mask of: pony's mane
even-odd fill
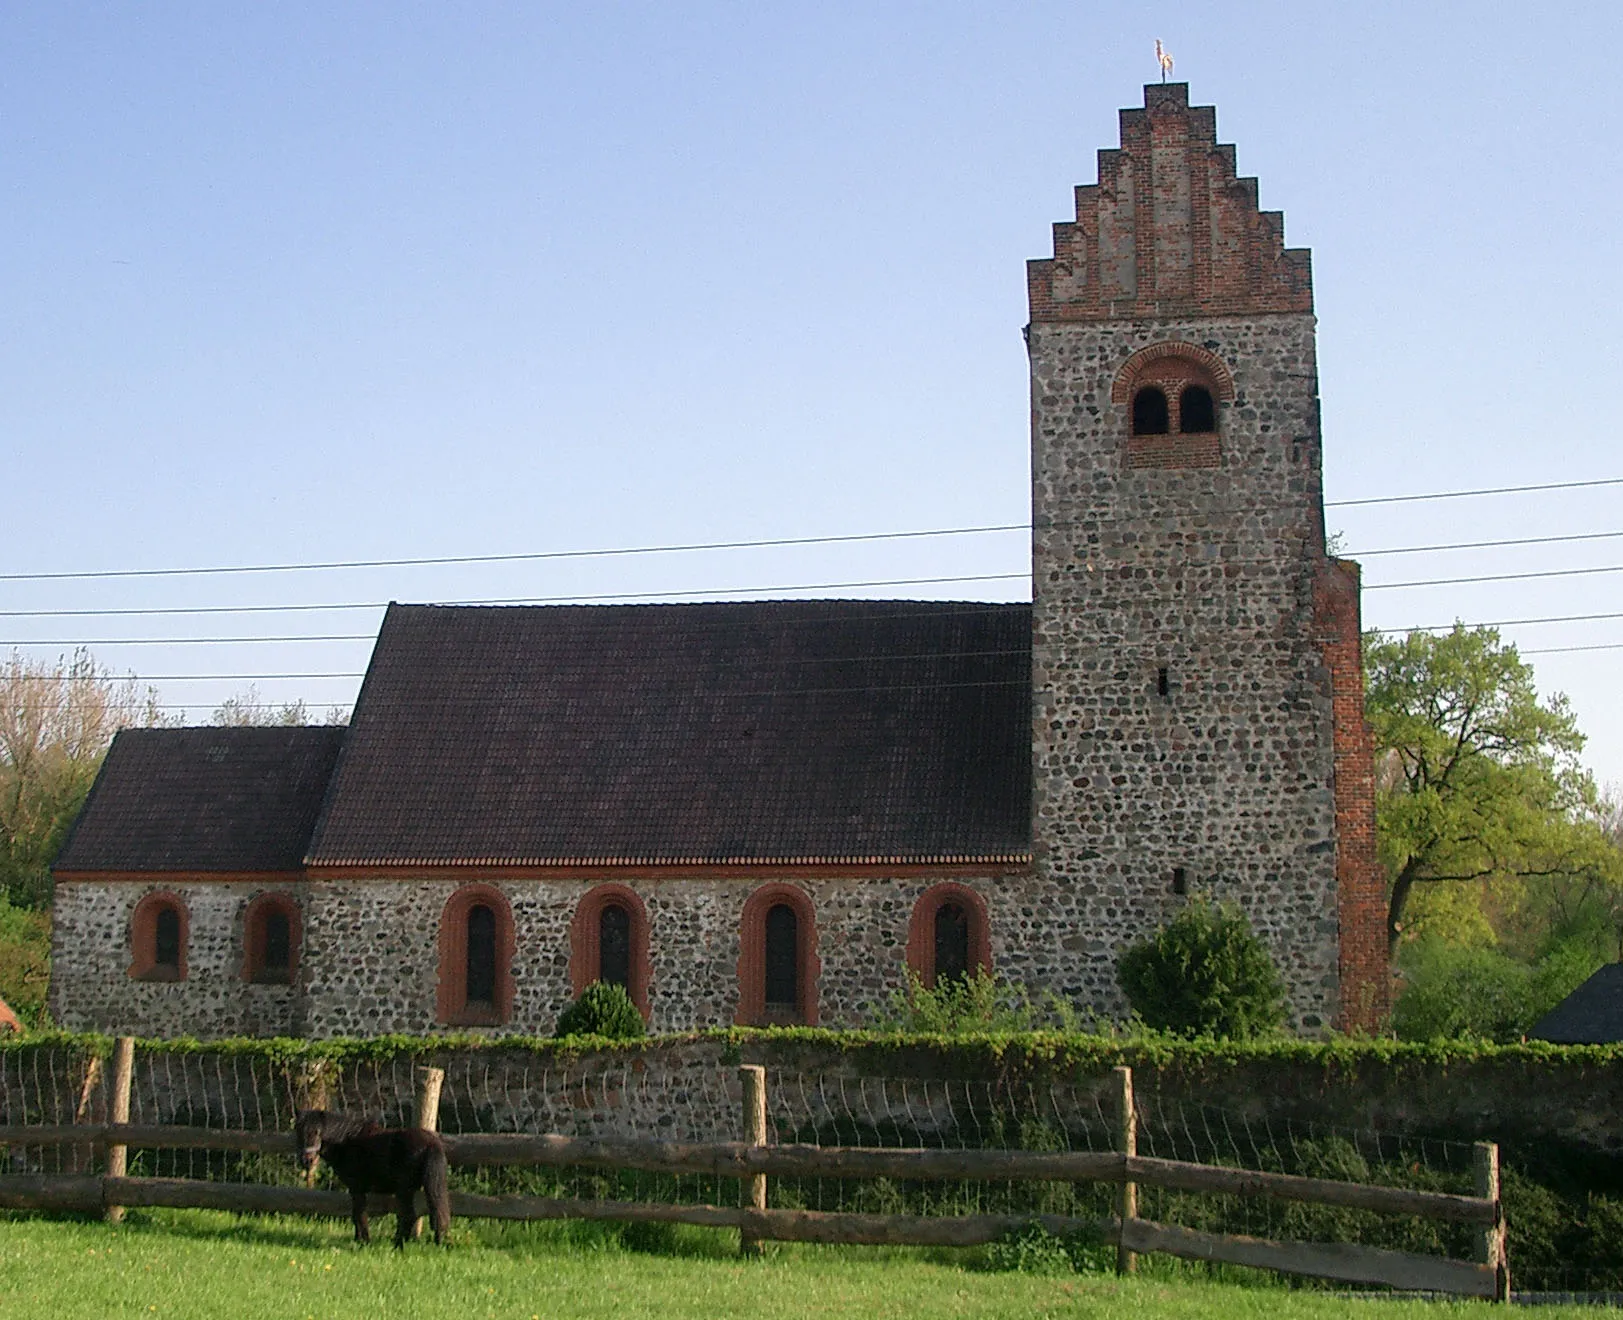
[[[322,1142],[340,1142],[381,1131],[380,1126],[375,1120],[368,1117],[345,1114],[337,1111],[313,1110],[300,1115],[297,1125],[301,1133],[309,1123],[318,1124]]]

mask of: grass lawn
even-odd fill
[[[1482,1303],[1356,1302],[1272,1285],[1212,1281],[1183,1265],[1151,1263],[1145,1276],[1122,1282],[1109,1275],[999,1273],[975,1267],[975,1259],[888,1250],[769,1247],[764,1260],[739,1261],[725,1235],[686,1230],[645,1235],[659,1252],[629,1249],[612,1229],[582,1224],[530,1225],[456,1224],[451,1249],[415,1244],[398,1254],[387,1246],[391,1220],[373,1225],[383,1239],[356,1249],[339,1223],[178,1211],[132,1213],[124,1225],[8,1217],[0,1219],[0,1317],[133,1317],[328,1320],[333,1317],[479,1320],[483,1317],[552,1319],[644,1317],[820,1320],[824,1317],[1021,1317],[1070,1316],[1154,1320],[1178,1317],[1327,1317],[1357,1313],[1381,1317],[1483,1315]],[[1591,1308],[1547,1308],[1540,1316],[1596,1316]]]

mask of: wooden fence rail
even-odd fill
[[[1137,1253],[1156,1252],[1337,1280],[1509,1300],[1496,1146],[1478,1144],[1473,1197],[1137,1156],[1130,1073],[1118,1068],[1119,1150],[1100,1152],[838,1147],[766,1144],[764,1071],[745,1066],[741,1141],[697,1143],[537,1134],[444,1135],[449,1160],[459,1166],[575,1167],[738,1178],[741,1206],[688,1205],[452,1193],[453,1213],[464,1217],[526,1220],[572,1218],[686,1223],[737,1229],[747,1252],[764,1240],[840,1243],[974,1246],[1036,1222],[1057,1235],[1084,1233],[1117,1246],[1119,1270],[1130,1270]],[[296,1187],[126,1176],[125,1152],[132,1149],[212,1150],[294,1155],[292,1134],[114,1122],[0,1127],[0,1144],[106,1150],[105,1174],[0,1175],[0,1209],[100,1212],[115,1220],[123,1207],[159,1206],[346,1217],[350,1204],[347,1193]],[[1476,1261],[1462,1261],[1350,1244],[1282,1242],[1154,1223],[1137,1217],[1137,1189],[1144,1186],[1199,1193],[1261,1197],[1476,1225]],[[1116,1214],[1102,1220],[1043,1214],[880,1215],[767,1208],[767,1179],[775,1176],[950,1181],[1100,1182],[1117,1185]],[[416,1119],[424,1127],[436,1126],[442,1073],[428,1068],[417,1092]],[[122,1040],[115,1054],[113,1118],[127,1120],[130,1052]],[[392,1213],[392,1200],[374,1198],[378,1213]]]
[[[570,1167],[751,1178],[757,1176],[887,1178],[927,1181],[990,1180],[1131,1183],[1174,1190],[1263,1197],[1493,1226],[1499,1210],[1494,1199],[1103,1152],[1047,1152],[913,1148],[824,1147],[793,1144],[769,1146],[743,1142],[683,1143],[644,1139],[580,1138],[549,1134],[470,1134],[444,1137],[450,1164],[465,1167],[507,1166]],[[292,1134],[220,1129],[109,1124],[43,1127],[0,1127],[0,1145],[91,1143],[150,1149],[201,1149],[293,1155]]]

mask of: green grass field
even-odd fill
[[[360,1249],[349,1243],[347,1226],[329,1221],[242,1218],[210,1212],[134,1212],[124,1225],[14,1217],[0,1218],[0,1317],[88,1317],[331,1320],[336,1317],[479,1320],[484,1317],[556,1320],[644,1317],[822,1320],[826,1317],[1087,1317],[1158,1320],[1188,1317],[1324,1317],[1358,1314],[1398,1317],[1482,1314],[1482,1304],[1347,1300],[1259,1281],[1251,1285],[1206,1279],[1186,1265],[1153,1263],[1141,1278],[1120,1282],[1110,1275],[1002,1273],[976,1267],[976,1257],[859,1249],[769,1248],[765,1259],[740,1262],[726,1236],[697,1230],[645,1235],[659,1252],[628,1248],[613,1230],[590,1225],[457,1225],[450,1249],[416,1244],[397,1254],[387,1246],[388,1218],[381,1241]],[[1592,1308],[1548,1308],[1544,1316],[1597,1316]]]

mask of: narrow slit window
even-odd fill
[[[1187,873],[1184,867],[1175,867],[1172,872],[1172,887],[1175,895],[1187,895]]]
[[[291,963],[291,923],[288,915],[285,911],[272,910],[265,915],[263,930],[263,945],[261,965],[264,973],[286,977],[289,972]]]
[[[483,904],[478,904],[468,910],[466,921],[466,1000],[469,1005],[493,1008],[495,1001],[496,977],[496,920],[494,910]]]
[[[598,979],[605,984],[621,985],[629,991],[631,984],[631,917],[626,908],[617,904],[608,904],[602,908],[599,917],[599,960]]]
[[[937,907],[934,923],[935,984],[939,988],[949,981],[963,981],[968,978],[970,966],[970,920],[967,910],[959,903],[947,902]]]
[[[154,927],[154,967],[178,973],[180,961],[180,919],[178,911],[173,906],[164,906],[157,912]]]
[[[1180,430],[1185,433],[1210,433],[1216,431],[1215,405],[1211,392],[1203,386],[1191,385],[1185,389],[1180,397]]]
[[[1166,395],[1159,387],[1147,386],[1137,391],[1132,401],[1132,430],[1134,435],[1163,435],[1169,433],[1169,408]]]
[[[1170,691],[1169,668],[1163,666],[1158,669],[1157,682],[1157,691],[1159,696],[1167,697]]]
[[[799,1004],[798,923],[796,914],[790,906],[780,903],[770,908],[765,917],[764,960],[764,1000],[768,1009],[797,1009]]]

